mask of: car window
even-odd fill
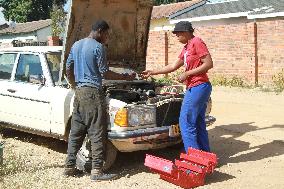
[[[11,75],[15,61],[16,57],[17,57],[17,53],[3,53],[5,54],[0,54],[0,79],[10,79],[11,77]]]
[[[16,71],[15,79],[16,81],[31,82],[30,78],[33,76],[41,77],[43,74],[40,59],[38,55],[30,54],[22,54],[21,56],[20,54],[19,62]]]
[[[48,53],[46,54],[46,58],[48,63],[49,69],[54,83],[57,84],[57,83],[59,79],[60,66],[61,60],[61,52],[54,52],[52,53]]]

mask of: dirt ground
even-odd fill
[[[209,127],[209,132],[212,151],[217,154],[219,163],[214,173],[206,178],[206,185],[198,188],[214,189],[227,188],[236,189],[234,188],[249,189],[253,188],[264,189],[271,188],[280,189],[284,187],[284,93],[277,95],[273,93],[262,92],[256,89],[244,89],[220,87],[214,87],[212,92],[213,106],[211,115],[215,116],[217,120],[214,125]],[[54,139],[41,137],[5,129],[0,132],[4,140],[6,141],[4,155],[7,159],[8,154],[13,154],[14,158],[20,160],[19,168],[0,178],[0,188],[64,188],[97,189],[102,188],[106,189],[110,188],[123,189],[131,188],[140,189],[173,189],[179,187],[159,179],[159,175],[151,173],[143,164],[146,153],[152,154],[172,160],[179,155],[181,147],[177,146],[161,150],[143,152],[125,153],[120,153],[112,172],[119,173],[120,177],[114,181],[107,181],[98,183],[90,181],[88,175],[78,178],[66,178],[62,176],[64,161],[66,154],[66,143]]]

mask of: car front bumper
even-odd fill
[[[172,137],[169,135],[169,131],[171,127],[172,126],[163,126],[161,127],[156,127],[140,129],[128,131],[122,131],[118,132],[112,131],[108,132],[108,138],[119,151],[124,152],[129,152],[142,150],[157,149],[166,147],[171,146],[177,144],[181,142],[181,136],[179,135]],[[212,125],[216,120],[215,118],[211,116],[207,116],[206,118],[206,122],[207,126]]]

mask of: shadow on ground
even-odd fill
[[[218,155],[218,167],[230,163],[237,163],[242,162],[255,161],[284,154],[283,141],[276,141],[276,140],[256,146],[251,146],[249,142],[244,141],[237,139],[246,133],[259,130],[275,128],[284,128],[284,125],[274,125],[270,127],[260,129],[252,125],[254,123],[239,123],[241,124],[220,125],[209,129],[209,133],[212,151]],[[110,171],[118,174],[122,177],[130,177],[142,172],[151,172],[148,168],[144,166],[144,162],[146,154],[150,154],[156,156],[170,160],[178,158],[183,149],[183,145],[179,144],[165,149],[144,151],[125,153],[119,153],[115,164]],[[21,141],[31,143],[51,149],[61,153],[66,153],[67,149],[67,144],[66,142],[51,138],[43,137],[26,133],[9,129],[4,129],[0,131],[4,138],[14,138]],[[216,171],[211,175],[206,178],[206,184],[221,182],[234,178],[234,176]]]
[[[264,138],[263,140],[265,144],[262,144],[257,146],[253,146],[248,142],[237,139],[246,133],[255,131],[276,128],[284,128],[284,125],[274,125],[270,127],[263,128],[259,128],[252,125],[254,123],[241,123],[239,124],[234,124],[217,126],[209,131],[212,150],[218,155],[219,161],[219,166],[224,165],[228,163],[237,163],[242,162],[255,161],[276,156],[280,156],[280,155],[284,154],[283,141],[276,140],[265,143],[266,140]]]
[[[225,165],[229,163],[236,163],[254,161],[277,156],[284,154],[284,150],[283,146],[284,142],[275,140],[267,143],[256,146],[253,146],[248,142],[237,139],[245,134],[253,131],[269,129],[275,128],[279,128],[284,129],[284,125],[274,125],[270,127],[264,128],[259,128],[252,125],[254,123],[245,123],[235,124],[216,126],[209,130],[210,141],[211,145],[212,152],[216,153],[218,157],[218,167]],[[141,152],[125,153],[120,153],[113,170],[118,173],[120,172],[122,176],[131,176],[136,174],[140,172],[151,172],[144,165],[144,161],[146,153],[153,155],[173,161],[174,159],[178,158],[180,154],[183,150],[182,144],[173,146],[165,149]],[[234,176],[216,171],[213,174],[208,176],[206,180],[206,184],[221,182],[235,178]]]
[[[67,149],[67,142],[53,138],[40,136],[24,132],[6,128],[1,128],[0,126],[0,133],[4,139],[7,138],[11,138],[24,142],[26,142],[45,147],[60,153],[66,153]]]

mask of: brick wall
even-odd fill
[[[247,23],[204,27],[196,28],[195,35],[203,39],[207,45],[214,61],[214,67],[209,74],[219,74],[228,77],[236,76],[241,77],[247,82],[253,84],[258,78],[259,84],[266,84],[272,82],[272,76],[284,68],[284,37],[283,33],[284,29],[284,19],[275,21],[257,22],[258,61],[258,69],[255,68],[255,31],[254,23]],[[153,31],[149,33],[149,38],[147,54],[147,69],[154,69],[166,65],[165,56],[165,31],[161,31],[157,32]],[[179,43],[174,35],[170,32],[168,32],[168,60],[169,64],[174,62],[179,54],[183,45]],[[255,71],[258,70],[257,79]]]
[[[258,45],[259,73],[259,82],[262,83],[269,83],[270,80],[271,82],[271,77],[275,74],[280,72],[281,69],[284,69],[284,20],[278,20],[276,21],[259,22],[257,23],[258,27]]]
[[[159,31],[155,32],[151,32],[149,33],[148,44],[147,55],[146,59],[147,63],[146,65],[146,69],[157,69],[164,65],[165,65],[165,32],[161,31],[162,32]]]

